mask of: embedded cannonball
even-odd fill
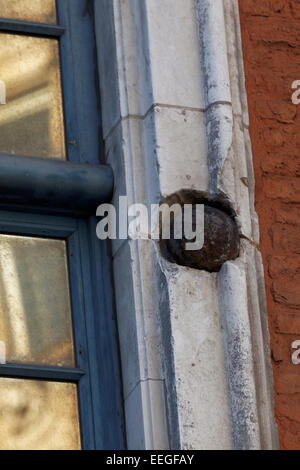
[[[217,272],[226,261],[236,259],[239,254],[239,234],[237,226],[233,218],[225,212],[217,208],[211,206],[205,205],[204,214],[204,245],[201,250],[189,251],[184,248],[187,241],[184,237],[180,240],[172,238],[169,240],[162,241],[173,262],[177,264],[211,272]],[[196,214],[195,205],[193,208],[193,222],[195,225]]]

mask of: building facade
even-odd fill
[[[25,0],[16,0],[10,12],[0,0],[0,42],[11,55],[1,64],[0,76],[7,93],[0,108],[0,123],[4,137],[0,139],[0,162],[1,232],[4,236],[47,237],[49,241],[67,240],[71,307],[61,292],[56,308],[73,309],[73,341],[65,315],[58,321],[44,297],[40,301],[47,319],[48,308],[53,317],[45,327],[49,332],[57,320],[66,334],[53,360],[46,341],[43,360],[29,348],[13,349],[14,320],[0,339],[7,348],[7,363],[0,367],[0,380],[37,379],[70,386],[76,383],[80,407],[74,411],[76,399],[68,404],[73,421],[80,422],[80,432],[64,444],[69,447],[129,449],[300,449],[299,322],[299,152],[297,93],[298,86],[300,9],[297,0],[63,0],[45,1],[39,10],[22,10]],[[96,240],[96,205],[111,201],[118,212],[120,197],[125,195],[129,204],[204,204],[211,230],[205,231],[205,242],[210,248],[203,258],[181,252],[176,259],[171,249],[154,240],[134,239]],[[50,41],[59,41],[59,48],[50,61],[55,70],[48,82],[56,88],[46,106],[33,114],[20,101],[26,90],[16,92],[10,81],[12,74],[26,73],[26,66],[20,62],[16,71],[10,63],[22,47],[43,58],[43,46]],[[35,82],[28,99],[31,107],[48,99],[37,92],[46,86]],[[60,265],[60,280],[52,273],[47,282],[53,292],[66,281],[65,268]],[[37,137],[25,138],[24,123],[31,116],[30,132],[37,129]],[[48,391],[51,397],[76,394],[72,389]],[[12,139],[6,124],[18,121]],[[9,298],[17,292],[5,277]],[[41,112],[47,110],[47,129],[42,127]],[[3,250],[17,241],[3,238]],[[45,65],[42,73],[50,76],[51,66]],[[66,411],[64,431],[70,435]],[[27,43],[12,45],[12,37]],[[0,321],[7,322],[3,305]],[[22,121],[13,117],[23,109]],[[10,391],[3,382],[3,396]],[[15,147],[16,135],[24,135]],[[48,135],[47,144],[38,137]],[[24,446],[24,441],[7,445]],[[45,42],[35,44],[31,37]],[[9,255],[2,259],[7,266]]]

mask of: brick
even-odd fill
[[[294,254],[300,254],[300,232],[298,227],[290,226],[279,224],[275,224],[271,230],[273,245],[274,255],[282,254],[287,253]]]
[[[286,4],[286,0],[274,0],[271,4],[271,5],[273,12],[281,14],[284,14],[288,9],[288,5]]]
[[[297,107],[293,104],[289,102],[282,101],[276,100],[277,101],[273,100],[269,102],[269,106],[273,114],[279,122],[284,123],[293,123],[295,120],[297,113]]]
[[[269,151],[261,161],[261,167],[263,171],[265,176],[277,176],[300,177],[300,165],[299,156],[285,152],[278,153],[278,150],[273,147],[283,146],[286,138],[284,134],[278,131],[274,133],[272,133],[273,141],[269,146],[268,143],[268,137],[272,135],[266,132],[266,136],[265,145],[269,147]]]
[[[298,21],[284,20],[278,17],[269,17],[267,18],[255,18],[255,23],[248,33],[251,40],[265,43],[270,48],[280,45],[286,47],[298,47],[300,44],[300,25]]]
[[[267,16],[271,13],[270,4],[269,0],[260,0],[259,2],[256,0],[248,0],[246,1],[241,1],[240,3],[240,7],[242,12],[247,14],[247,13],[253,16]]]
[[[265,195],[270,199],[283,200],[283,201],[295,203],[295,202],[300,203],[300,178],[292,177],[288,178],[284,177],[269,177],[263,179],[263,183]]]
[[[291,343],[295,339],[300,339],[300,309],[294,310],[285,306],[276,304],[273,309],[275,317],[275,330],[279,338],[281,338],[280,334],[283,335],[291,335]],[[298,337],[296,338],[292,338],[293,335]]]
[[[300,19],[300,4],[299,0],[291,0],[290,3],[291,10],[292,16],[296,19]]]
[[[278,414],[287,418],[295,423],[296,423],[300,424],[300,394],[287,394],[282,397],[280,402],[277,407]]]
[[[273,256],[268,259],[268,273],[272,279],[286,279],[290,281],[297,279],[300,279],[300,258],[299,254],[294,256]]]
[[[300,446],[300,425],[295,428],[295,426],[292,431],[284,429],[283,424],[282,427],[279,427],[279,434],[280,438],[281,450],[299,450]]]
[[[300,296],[299,281],[299,277],[293,280],[295,281],[285,280],[277,280],[273,282],[272,291],[274,301],[284,305],[296,308],[300,308]]]
[[[287,394],[285,393],[294,394],[300,394],[300,367],[291,364],[291,368],[286,368],[283,363],[279,368],[281,371],[280,375],[278,375],[276,382],[276,392],[279,394]]]
[[[275,147],[275,148],[280,147],[282,147],[285,141],[285,136],[281,128],[268,127],[268,128],[263,130],[262,135],[262,139],[265,145],[268,149]],[[270,167],[272,170],[274,167],[274,163],[272,159],[269,156],[265,159],[263,159],[263,162],[266,162],[267,167],[263,169],[267,170],[265,171],[270,171]],[[282,158],[280,158],[280,165],[282,162]],[[281,157],[281,155],[278,156]]]
[[[257,99],[256,104],[256,111],[260,118],[265,119],[271,119],[276,120],[281,123],[287,123],[289,124],[294,123],[297,114],[297,110],[296,106],[289,102],[280,102],[270,99]]]
[[[280,445],[282,449],[300,449],[300,366],[293,365],[291,361],[291,343],[300,337],[300,295],[299,291],[300,243],[300,107],[291,103],[292,90],[291,85],[294,80],[300,80],[300,0],[239,0],[246,84],[248,97],[251,141],[252,145],[256,187],[256,208],[260,222],[262,258],[264,263],[275,389],[275,412],[278,426]]]
[[[300,226],[300,206],[294,205],[290,206],[286,205],[280,207],[276,209],[275,216],[277,222]]]
[[[290,346],[294,339],[294,336],[289,337],[288,335],[284,336],[279,334],[275,334],[273,338],[271,352],[272,350],[272,356],[276,363],[286,361],[284,362],[289,363],[290,361],[291,354],[290,353]]]

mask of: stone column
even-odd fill
[[[204,200],[221,200],[235,218],[242,240],[239,258],[223,265],[220,272],[210,272],[173,263],[164,257],[157,242],[150,240],[116,240],[112,245],[114,281],[122,367],[127,440],[129,449],[202,449],[271,448],[276,445],[272,408],[272,384],[269,370],[268,339],[262,269],[258,249],[258,225],[253,203],[254,184],[248,126],[247,105],[243,82],[243,68],[236,0],[95,0],[95,7],[104,136],[107,162],[113,168],[116,182],[114,200],[117,207],[119,195],[127,195],[129,203],[155,204],[176,195],[198,192]]]

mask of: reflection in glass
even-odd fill
[[[57,24],[56,8],[56,4],[55,0],[0,0],[0,17],[5,18],[25,21],[38,22],[53,24]]]
[[[0,378],[0,450],[79,450],[81,446],[80,437],[77,392],[77,387],[73,384],[15,379]]]
[[[0,154],[20,155],[45,158],[66,159],[64,125],[60,68],[59,47],[58,40],[45,38],[0,33],[0,80],[6,87],[6,104],[0,106]]]
[[[6,235],[0,235],[0,340],[6,344],[6,359],[8,363],[17,363],[49,365],[71,367],[75,366],[72,329],[72,319],[70,301],[66,241]]]

